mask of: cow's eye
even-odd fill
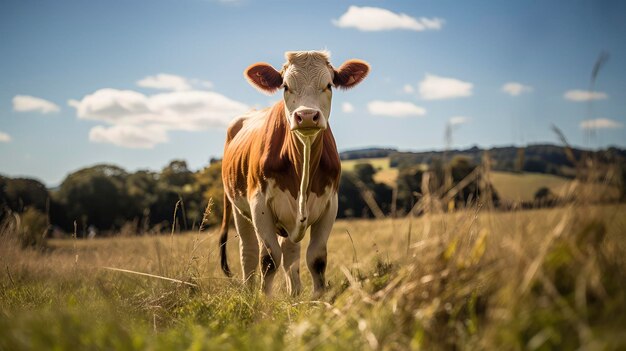
[[[284,86],[284,90],[285,92],[289,91],[289,89],[287,85],[286,84],[282,85]]]
[[[332,90],[332,85],[333,84],[329,83],[326,88],[326,89],[331,90]]]

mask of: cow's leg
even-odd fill
[[[257,227],[257,236],[259,236],[259,244],[261,252],[261,266],[262,290],[266,295],[270,295],[273,281],[276,273],[281,263],[281,257],[282,255],[280,246],[276,234],[272,232],[266,232]]]
[[[285,273],[288,290],[292,296],[297,296],[301,291],[301,283],[299,274],[300,258],[300,243],[294,243],[286,237],[280,237],[280,242],[283,258],[283,269]]]
[[[307,249],[307,254],[306,259],[308,268],[312,276],[313,284],[313,295],[315,299],[323,294],[325,287],[325,274],[327,263],[327,242],[333,225],[336,218],[338,205],[336,193],[331,199],[328,208],[319,221],[312,225],[311,230],[311,236],[310,243]]]
[[[269,295],[271,291],[271,286],[276,273],[281,263],[281,258],[282,254],[276,233],[276,227],[273,216],[265,201],[265,197],[260,191],[253,195],[250,201],[252,220],[258,240],[261,258],[261,266],[262,288],[263,292]]]
[[[257,269],[259,260],[259,246],[255,231],[250,221],[246,218],[235,208],[233,208],[233,212],[235,224],[240,241],[239,243],[241,264],[242,268],[242,277],[245,283],[249,286],[253,286],[255,280],[254,275]]]

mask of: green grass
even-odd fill
[[[301,270],[306,290],[297,299],[287,296],[282,273],[277,280],[272,298],[244,288],[238,279],[225,279],[218,268],[217,232],[171,236],[50,241],[46,251],[21,250],[7,232],[0,243],[0,350],[49,349],[66,350],[89,349],[137,350],[208,349],[212,350],[247,349],[261,350],[292,349],[384,349],[388,350],[489,349],[585,349],[617,350],[626,348],[626,241],[624,237],[626,205],[605,206],[573,206],[557,209],[499,213],[480,208],[449,214],[427,213],[419,218],[337,221],[329,242],[328,291],[321,301],[311,301],[310,279],[303,263]],[[196,285],[191,286],[139,275],[107,270],[102,267],[113,267],[178,279]],[[239,273],[237,240],[232,234],[228,246],[232,269]]]
[[[570,180],[566,178],[547,174],[529,173],[493,172],[490,175],[490,180],[501,198],[510,201],[533,201],[535,193],[542,187],[546,187],[555,193],[568,184]]]
[[[398,168],[390,168],[390,159],[387,157],[383,158],[370,158],[350,160],[344,160],[341,162],[343,171],[349,172],[354,169],[355,165],[363,163],[368,163],[372,165],[377,172],[374,176],[374,180],[377,182],[386,184],[392,187],[394,186],[397,178],[398,172]]]
[[[389,158],[385,157],[383,158],[370,158],[350,160],[342,160],[341,164],[342,166],[342,170],[347,171],[351,171],[354,169],[355,165],[363,163],[368,163],[372,165],[376,170],[385,170],[390,168],[390,162]]]
[[[563,177],[553,175],[536,173],[518,173],[498,171],[491,171],[490,179],[500,198],[508,202],[533,202],[535,193],[542,187],[548,187],[555,195],[566,198],[577,192],[582,194],[578,196],[592,202],[613,201],[619,198],[619,189],[615,186],[611,186],[604,184],[586,184],[582,186],[573,180]],[[361,163],[369,163],[378,171],[374,176],[374,181],[394,187],[398,174],[398,169],[390,167],[389,158],[371,158],[367,159],[343,160],[342,165],[342,171],[352,171],[355,165]]]
[[[619,199],[620,193],[617,186],[599,183],[595,184],[582,184],[574,180],[562,177],[547,174],[529,173],[491,172],[490,179],[499,196],[504,200],[513,202],[524,201],[533,201],[535,193],[542,187],[547,187],[556,195],[563,198],[569,198],[573,196],[587,201],[598,202],[614,201]]]
[[[349,172],[354,170],[355,165],[364,163],[368,163],[372,165],[376,171],[376,173],[374,176],[374,180],[379,183],[383,183],[393,187],[396,181],[398,173],[398,168],[390,168],[390,159],[387,157],[383,158],[369,158],[350,160],[344,160],[341,162],[342,166],[342,171]]]

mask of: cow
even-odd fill
[[[228,276],[232,276],[227,260],[226,247],[230,219],[232,214],[239,239],[243,281],[253,286],[260,260],[261,270],[261,290],[268,296],[271,292],[272,281],[281,263],[286,277],[288,292],[294,296],[302,292],[299,273],[300,243],[310,226],[310,241],[306,255],[307,266],[312,276],[314,297],[324,293],[327,261],[327,242],[337,214],[338,200],[337,195],[341,166],[334,138],[329,123],[333,88],[349,89],[361,82],[371,70],[366,62],[354,59],[348,60],[336,69],[329,63],[330,55],[325,51],[299,51],[285,53],[286,62],[279,72],[268,63],[254,63],[244,71],[244,76],[252,86],[269,95],[283,89],[283,98],[271,107],[258,111],[253,111],[234,119],[228,127],[222,164],[222,176],[224,188],[224,208],[220,238],[220,261],[223,272]]]

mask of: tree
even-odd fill
[[[169,224],[173,217],[177,202],[180,201],[179,208],[176,212],[176,216],[181,229],[186,230],[193,228],[193,223],[201,220],[200,216],[199,203],[203,195],[196,192],[194,173],[188,169],[186,161],[182,160],[173,160],[165,167],[161,171],[158,178],[157,197],[156,201],[152,204],[150,212],[153,223],[165,223]]]
[[[8,178],[5,177],[0,175],[0,223],[3,223],[6,216],[10,210],[8,203],[8,199],[5,192],[5,189]]]
[[[621,194],[620,195],[620,200],[622,201],[626,201],[626,164],[621,164],[620,167],[620,176],[621,174],[620,181],[620,190]]]
[[[530,158],[525,161],[523,169],[525,172],[542,173],[546,173],[548,168],[548,163],[538,158]]]
[[[158,179],[162,182],[168,185],[183,188],[185,185],[193,183],[194,180],[193,173],[188,169],[186,161],[182,160],[172,160],[167,166],[163,168]]]
[[[159,184],[155,192],[155,199],[151,204],[149,209],[150,217],[150,226],[160,225],[164,229],[170,229],[176,207],[176,203],[180,200],[180,196],[178,192],[166,187],[162,184]],[[181,222],[186,223],[186,218],[183,220],[183,211],[181,209],[176,211],[177,216],[179,223]]]
[[[558,199],[558,198],[548,187],[542,187],[536,191],[534,195],[534,201],[536,206],[541,207],[550,207],[555,205]]]
[[[125,191],[130,200],[132,210],[128,215],[141,220],[136,222],[137,226],[136,230],[140,232],[150,227],[152,223],[159,222],[154,220],[151,210],[152,205],[158,200],[158,175],[154,172],[143,170],[127,175],[125,182]]]
[[[48,228],[48,220],[46,215],[33,207],[29,207],[21,214],[20,227],[17,231],[17,236],[22,248],[30,247],[40,249],[46,247],[46,239],[45,235]]]
[[[373,166],[369,163],[358,163],[354,166],[353,173],[354,175],[366,185],[369,187],[372,187],[376,184],[373,178],[376,172]]]
[[[392,191],[390,187],[384,184],[375,182],[373,178],[376,172],[373,166],[368,163],[360,163],[355,165],[353,172],[347,172],[341,176],[339,188],[339,217],[372,217],[373,213],[364,197],[371,195],[373,200],[383,213],[389,213],[391,205]],[[365,192],[370,192],[369,195]]]
[[[201,225],[203,220],[204,211],[209,201],[212,201],[211,214],[205,218],[204,227],[215,225],[221,223],[223,212],[223,198],[224,194],[223,189],[223,185],[221,173],[221,161],[215,160],[208,166],[196,173],[195,176],[196,192],[201,194],[201,198],[199,211],[200,223]]]
[[[110,165],[99,165],[80,170],[71,174],[64,180],[55,196],[58,201],[65,207],[69,221],[77,221],[79,225],[87,226],[92,225],[101,230],[111,230],[120,227],[124,222],[133,218],[137,212],[133,207],[132,199],[126,193],[125,185],[128,174],[121,168]],[[64,228],[69,231],[73,228]]]
[[[410,167],[405,167],[399,170],[397,180],[398,193],[397,194],[397,209],[407,214],[412,208],[416,201],[416,194],[422,194],[422,180],[424,171],[422,165],[415,165]]]
[[[453,186],[457,184],[466,178],[474,171],[476,167],[468,158],[461,156],[456,156],[452,160],[450,164]],[[455,198],[457,207],[461,206],[462,207],[468,205],[469,201],[476,200],[480,193],[478,182],[478,177],[458,192]]]
[[[349,180],[349,175],[344,172],[340,178],[338,198],[338,217],[342,218],[363,217],[363,215],[368,213],[367,206],[362,197],[359,190],[353,181]]]
[[[44,184],[34,179],[22,178],[17,178],[13,179],[9,178],[4,178],[3,182],[4,182],[3,192],[5,197],[5,201],[8,207],[17,212],[23,212],[27,207],[31,207],[45,213],[47,209],[47,203],[49,196],[48,191]]]

